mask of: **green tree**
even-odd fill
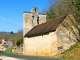
[[[50,19],[54,19],[54,18],[62,16],[68,14],[68,13],[73,15],[75,18],[76,16],[75,17],[76,13],[76,7],[73,5],[71,0],[49,0],[48,5],[48,9],[44,11],[48,11],[45,13],[47,13],[47,17]]]
[[[13,30],[12,32],[11,30],[11,34],[14,34]]]
[[[77,12],[76,12],[79,23],[80,21],[80,0],[72,0],[73,6],[74,4],[77,9]]]
[[[50,21],[50,19],[54,19],[55,18],[55,14],[53,6],[51,6],[49,10],[48,12],[47,10],[47,17]]]

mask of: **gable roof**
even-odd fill
[[[62,23],[68,14],[64,16],[50,21],[48,22],[46,22],[42,24],[38,25],[33,28],[27,33],[26,33],[24,37],[28,37],[35,36],[42,34],[51,32],[56,30],[58,26]]]

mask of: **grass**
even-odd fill
[[[70,56],[69,59],[73,59],[73,56]]]
[[[8,48],[4,51],[7,52],[12,53],[12,49],[10,48]]]
[[[1,53],[0,56],[3,56]]]
[[[76,55],[72,55],[70,54],[74,54],[74,50],[76,54],[77,51],[75,50],[80,48],[80,42],[77,42],[76,44],[72,46],[67,50],[62,53],[62,56],[59,57],[62,58],[74,59],[75,57],[74,56]],[[79,57],[79,59],[80,59],[80,58]]]
[[[70,52],[76,49],[76,48],[80,48],[79,47],[77,42],[76,44],[72,46],[67,50],[62,53],[65,54]]]
[[[20,54],[16,52],[14,53],[12,52],[12,48],[8,48],[4,51],[6,52],[16,54],[20,55]]]

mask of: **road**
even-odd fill
[[[4,56],[16,58],[24,60],[61,60],[63,59],[51,58],[44,58],[40,57],[28,56],[18,55],[10,53],[5,52],[1,52],[0,50],[0,54],[3,54]]]

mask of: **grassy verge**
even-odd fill
[[[3,56],[1,53],[0,56]]]
[[[68,50],[64,51],[60,57],[61,58],[67,58],[71,59],[78,58],[80,55],[78,52],[80,49],[80,42],[77,42],[75,45],[71,46]],[[76,54],[77,54],[77,55],[76,56]]]
[[[78,42],[76,44],[72,46],[67,50],[62,53],[65,54],[66,54],[76,49],[76,48],[80,48],[80,46],[78,46],[78,43],[80,43],[80,42]]]
[[[5,51],[5,52],[12,53],[12,49],[11,48],[7,48]]]
[[[16,54],[20,55],[20,54],[16,52],[14,53],[12,52],[12,48],[8,48],[4,51],[6,52]]]

